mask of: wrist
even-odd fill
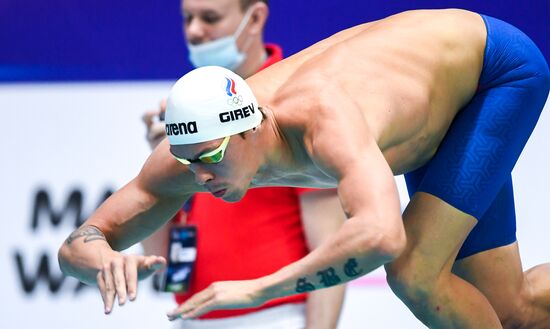
[[[261,278],[256,279],[256,298],[255,298],[260,304],[261,305],[263,304],[271,298],[269,292],[268,284],[265,279],[265,277],[261,277]]]
[[[258,279],[258,286],[259,296],[264,302],[276,298],[283,297],[294,294],[292,290],[291,292],[285,285],[285,281],[282,275],[281,270],[276,272]]]

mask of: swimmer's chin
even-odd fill
[[[245,193],[235,192],[233,192],[227,191],[221,198],[223,201],[231,203],[235,203],[240,201],[244,196]]]

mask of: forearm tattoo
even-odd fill
[[[348,260],[344,266],[344,273],[349,277],[355,277],[360,275],[364,272],[363,271],[362,269],[358,269],[358,264],[356,259],[354,258],[350,258],[352,259],[348,259]]]
[[[312,291],[316,289],[315,286],[307,281],[306,278],[301,278],[297,280],[296,291],[298,293],[302,293]]]
[[[84,243],[85,243],[96,240],[102,240],[106,241],[105,235],[96,227],[92,226],[85,226],[78,229],[71,234],[66,240],[67,245],[69,245],[75,240],[80,238],[84,238]]]
[[[338,284],[342,282],[341,278],[337,274],[333,267],[329,267],[328,269],[322,270],[317,272],[317,275],[321,278],[319,282],[326,287],[330,287]],[[363,274],[363,269],[358,268],[358,261],[354,258],[350,258],[344,265],[343,269],[346,276],[351,278],[359,276]],[[305,276],[304,278],[299,278],[296,285],[296,292],[299,293],[309,292],[314,290],[317,288],[311,283],[306,280]]]
[[[317,275],[321,277],[320,283],[327,287],[333,286],[338,284],[342,281],[335,271],[334,268],[330,267],[328,269],[317,272]]]

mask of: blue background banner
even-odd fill
[[[0,82],[31,81],[146,80],[165,79],[175,79],[191,68],[183,40],[179,0],[80,0],[76,1],[58,0],[39,1],[33,0],[0,0]],[[509,22],[520,28],[534,40],[548,59],[550,55],[550,0],[519,1],[515,0],[485,1],[418,0],[414,1],[345,1],[311,0],[293,1],[271,0],[271,15],[266,32],[266,41],[280,43],[288,56],[340,30],[368,21],[374,20],[409,9],[454,7],[467,9],[490,15]]]

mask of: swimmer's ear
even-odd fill
[[[239,135],[242,139],[246,139],[246,134],[250,132],[250,133],[254,133],[258,130],[258,126],[256,127],[255,127],[246,131],[239,133]]]
[[[262,106],[258,106],[258,109],[262,115],[262,123],[263,121],[263,120],[267,118],[267,115],[266,115]]]
[[[254,134],[259,131],[259,127],[261,126],[257,125],[259,126],[253,127],[253,128],[249,130],[251,134]]]

